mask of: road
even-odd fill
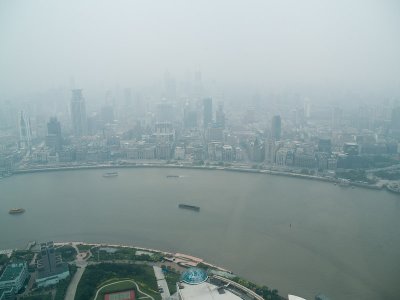
[[[83,274],[88,263],[87,261],[90,257],[91,255],[90,251],[88,256],[86,252],[80,253],[75,243],[71,244],[76,250],[78,254],[75,263],[78,268],[71,281],[67,289],[66,295],[64,299],[65,300],[74,300],[78,284]]]
[[[162,299],[168,299],[170,296],[170,292],[168,286],[161,268],[157,266],[153,266],[155,276],[157,281],[158,287],[163,289],[163,292],[162,290],[161,295]]]

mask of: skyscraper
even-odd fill
[[[219,103],[218,106],[218,110],[216,112],[216,124],[221,127],[224,128],[225,128],[225,114],[223,110],[223,103]]]
[[[46,145],[50,148],[57,151],[61,149],[62,141],[61,131],[61,127],[60,123],[55,116],[54,118],[53,116],[47,124],[47,128]]]
[[[396,138],[400,138],[400,107],[397,107],[393,108],[391,115],[390,132],[391,135]]]
[[[281,117],[278,115],[274,115],[272,119],[271,130],[271,136],[274,141],[279,141],[281,137]]]
[[[32,135],[30,120],[30,119],[26,114],[24,111],[20,111],[19,118],[19,123],[20,143],[20,148],[24,149],[28,149],[31,147]]]
[[[71,118],[73,130],[75,137],[80,137],[86,134],[87,132],[87,127],[86,110],[84,98],[82,96],[82,90],[80,89],[73,89],[72,91],[71,108]]]
[[[184,116],[183,123],[184,121],[184,126],[186,129],[191,128],[196,128],[198,119],[197,118],[197,112],[196,110],[192,108],[191,104],[187,102],[184,107]]]
[[[211,123],[212,123],[212,98],[206,98],[204,99],[203,100],[203,126],[206,127]]]
[[[391,117],[391,128],[396,130],[400,130],[400,107],[396,107],[392,110]]]
[[[49,242],[40,244],[40,250],[39,257],[37,261],[37,273],[36,284],[40,287],[45,287],[57,283],[61,280],[67,278],[69,275],[69,269],[67,264],[63,262],[60,254],[56,252],[53,242]]]

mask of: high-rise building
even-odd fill
[[[61,125],[59,121],[58,121],[56,117],[54,117],[50,119],[50,120],[47,124],[47,128],[46,145],[50,148],[57,151],[61,149],[62,141],[61,129]]]
[[[391,128],[396,130],[400,130],[400,107],[397,107],[393,109],[391,115]]]
[[[24,111],[20,111],[19,118],[19,124],[20,144],[20,148],[24,149],[28,149],[31,147],[32,137],[32,133],[30,119],[26,114]]]
[[[174,122],[176,117],[175,108],[172,102],[166,101],[164,98],[162,102],[157,103],[156,108],[156,121],[159,122]]]
[[[272,119],[271,130],[271,136],[273,140],[278,141],[281,139],[281,117],[278,115],[274,115]]]
[[[186,129],[191,128],[196,128],[198,124],[197,125],[198,120],[197,119],[197,111],[191,107],[190,103],[186,103],[184,107],[184,121],[183,119],[184,126]]]
[[[311,103],[310,99],[306,97],[304,101],[304,106],[303,111],[304,109],[304,116],[307,120],[308,119],[311,117]]]
[[[76,137],[80,137],[86,134],[87,132],[87,127],[86,110],[84,98],[83,98],[81,89],[73,89],[72,91],[71,108],[71,118],[74,136]]]
[[[203,100],[203,126],[206,127],[210,124],[211,124],[213,119],[212,116],[212,98],[206,98],[204,99]]]
[[[223,110],[223,103],[219,103],[218,106],[218,110],[216,112],[216,122],[217,126],[219,126],[223,128],[225,128],[225,114]]]
[[[338,107],[334,107],[332,111],[331,126],[335,129],[341,126],[342,124],[343,110]]]
[[[168,101],[175,101],[176,99],[176,82],[175,80],[169,72],[166,72],[164,76],[164,83],[165,97],[166,97]]]
[[[332,143],[331,145],[331,140],[326,138],[320,138],[318,141],[318,151],[320,152],[331,153]]]
[[[392,111],[391,115],[390,132],[393,137],[400,138],[400,107],[395,107]]]
[[[42,242],[39,257],[37,261],[37,265],[38,275],[36,280],[36,284],[40,287],[45,287],[49,285],[55,284],[59,282],[59,280],[66,279],[69,275],[69,269],[67,264],[63,262],[60,254],[56,253],[53,242],[48,242],[43,244]]]
[[[105,106],[104,105],[101,109],[101,119],[103,124],[112,123],[113,123],[114,119],[114,111],[113,106],[109,105]]]
[[[268,163],[272,164],[275,163],[275,142],[272,140],[274,139],[267,139],[264,144],[265,149],[265,153],[264,158],[265,156],[265,162]]]

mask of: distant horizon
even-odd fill
[[[175,0],[170,2],[90,1],[54,2],[45,0],[32,2],[13,1],[5,0],[0,3],[0,36],[2,43],[0,50],[0,100],[14,99],[23,93],[32,94],[63,86],[68,87],[74,86],[98,93],[116,86],[148,90],[160,88],[168,75],[179,90],[196,72],[201,72],[203,82],[209,94],[260,93],[288,90],[305,94],[349,91],[358,94],[375,94],[399,98],[400,91],[400,3],[396,1],[337,1],[331,2],[314,0],[300,1],[257,1],[250,3],[243,1],[212,1],[190,2]]]

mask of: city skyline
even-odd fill
[[[250,4],[239,1],[234,4],[228,1],[187,4],[184,0],[159,4],[122,1],[118,3],[90,1],[83,3],[75,1],[73,5],[43,1],[43,5],[13,1],[2,1],[0,5],[0,35],[3,39],[3,46],[0,50],[0,64],[2,68],[0,75],[0,99],[40,92],[49,88],[65,87],[100,91],[104,86],[151,87],[164,81],[172,88],[186,82],[194,73],[201,72],[204,76],[194,76],[210,87],[214,85],[225,93],[230,90],[243,91],[294,90],[311,92],[351,91],[355,93],[392,93],[399,96],[400,44],[397,38],[400,34],[399,2],[395,1],[346,1],[324,2],[310,0],[300,2],[294,1],[263,1]]]
[[[110,300],[114,299],[181,300],[313,300],[346,299],[381,300],[399,298],[400,201],[400,0],[313,0],[197,1],[175,0],[161,1],[101,0],[39,1],[0,0],[0,300]]]

